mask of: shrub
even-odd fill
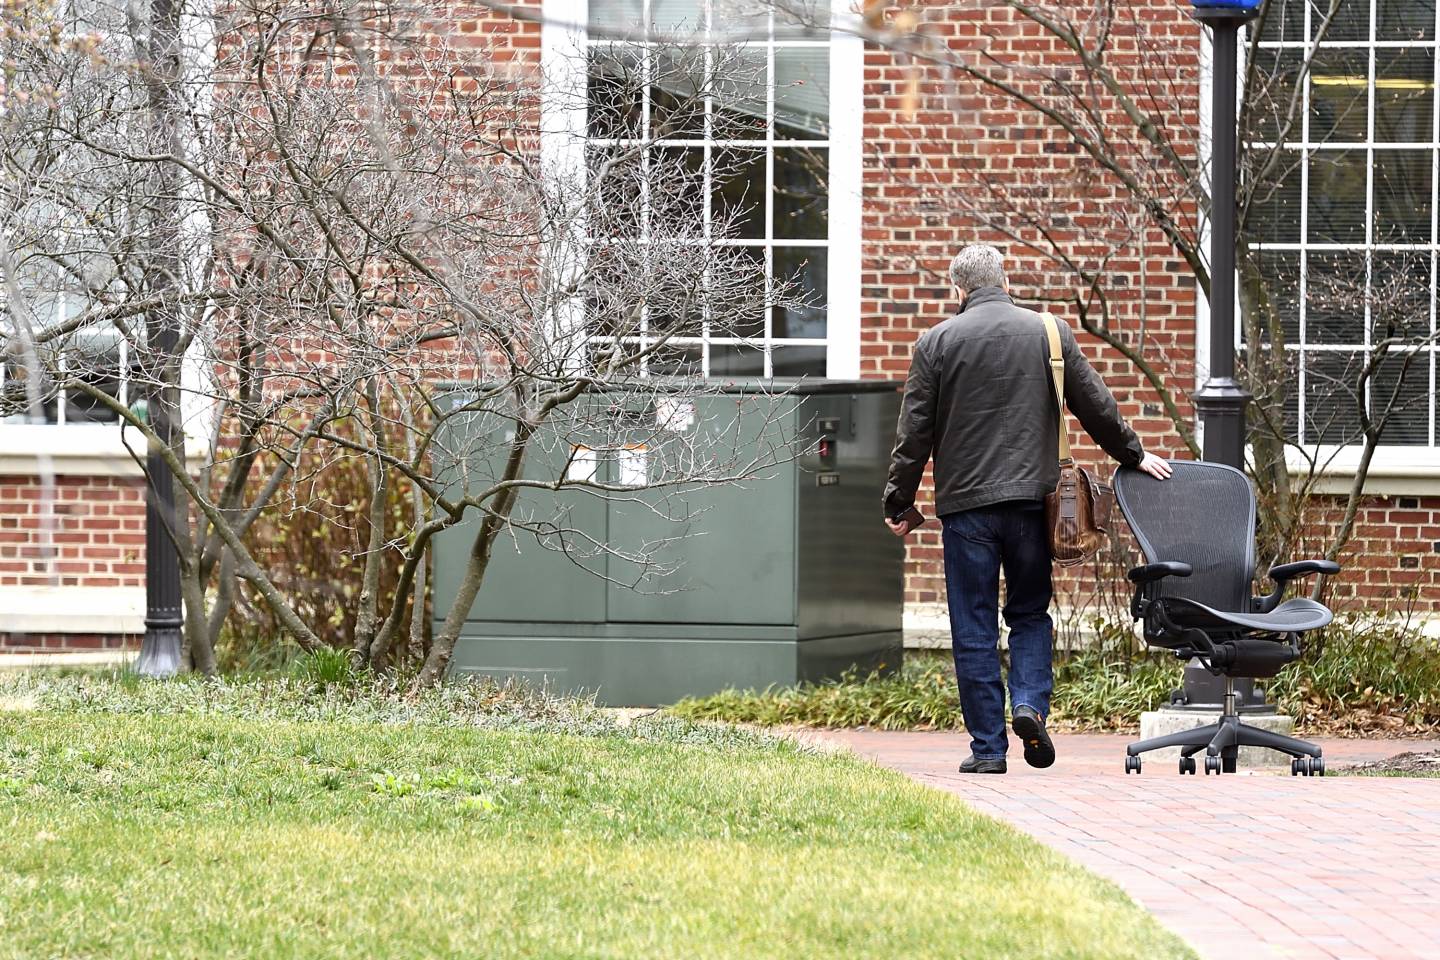
[[[1309,733],[1368,734],[1421,733],[1440,729],[1440,645],[1421,636],[1413,623],[1374,615],[1342,617],[1307,647],[1306,655],[1268,684],[1270,695]],[[709,697],[685,699],[670,708],[681,717],[761,724],[830,727],[868,726],[883,729],[954,729],[963,727],[950,660],[941,653],[912,654],[894,676],[848,674],[839,681],[757,691],[726,691]],[[1132,729],[1141,712],[1162,706],[1183,679],[1183,663],[1167,653],[1145,650],[1126,624],[1098,622],[1091,624],[1092,645],[1083,651],[1056,654],[1052,716],[1056,727],[1091,730]]]
[[[1183,663],[1169,654],[1140,654],[1128,659],[1091,652],[1083,652],[1057,662],[1055,688],[1052,697],[1052,712],[1056,721],[1081,729],[1108,730],[1127,728],[1137,724],[1141,713],[1168,702],[1172,691],[1182,683]]]
[[[889,730],[963,729],[953,667],[947,655],[922,653],[907,657],[903,668],[892,676],[848,674],[837,681],[755,691],[728,690],[708,697],[684,699],[670,709],[681,717],[757,724],[826,727],[872,727]],[[1058,726],[1082,729],[1111,729],[1135,724],[1139,712],[1164,702],[1181,677],[1180,662],[1155,656],[1125,658],[1096,651],[1058,657],[1051,715]]]
[[[1270,692],[1286,712],[1308,729],[1339,733],[1356,732],[1413,732],[1440,729],[1440,643],[1424,636],[1413,619],[1374,613],[1344,614],[1307,644],[1305,657],[1284,669],[1269,685]]]
[[[264,623],[258,623],[242,618],[233,612],[222,626],[215,648],[217,669],[224,675],[265,674],[281,670],[302,653],[301,648],[282,634],[277,636],[268,625],[268,611]]]
[[[705,698],[686,698],[670,709],[679,716],[696,720],[712,719],[766,725],[790,725],[832,727],[871,726],[883,729],[948,729],[958,725],[959,707],[952,669],[947,658],[921,655],[907,658],[902,669],[889,676],[850,672],[837,681],[786,688],[770,688],[762,692],[730,690]]]
[[[288,483],[250,529],[245,539],[257,562],[271,570],[274,582],[306,623],[326,644],[347,648],[353,644],[356,614],[370,533],[371,479],[367,463],[360,457],[311,457],[302,461],[303,470]],[[217,656],[221,669],[277,669],[295,655],[295,649],[283,640],[285,632],[262,599],[242,584],[241,600],[231,612]],[[387,609],[403,562],[398,545],[412,525],[410,489],[404,482],[392,482],[387,489],[385,542],[379,592],[381,617]],[[340,435],[360,429],[344,419],[332,428]],[[256,470],[263,476],[273,465],[266,455]]]

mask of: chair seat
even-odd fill
[[[1172,615],[1179,614],[1178,619],[1188,619],[1183,615],[1192,610],[1203,617],[1226,624],[1257,631],[1272,632],[1303,632],[1327,626],[1333,619],[1333,613],[1324,605],[1305,598],[1293,598],[1282,603],[1273,611],[1266,613],[1245,613],[1221,611],[1192,600],[1171,596],[1166,601]]]

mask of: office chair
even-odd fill
[[[1136,585],[1131,614],[1142,623],[1146,643],[1170,650],[1183,659],[1196,658],[1214,674],[1225,678],[1224,712],[1216,723],[1128,745],[1125,772],[1140,773],[1142,752],[1181,746],[1180,773],[1196,773],[1195,754],[1205,751],[1205,773],[1234,773],[1240,746],[1266,747],[1292,756],[1291,775],[1325,775],[1321,749],[1313,744],[1242,723],[1237,711],[1233,677],[1269,678],[1301,655],[1299,636],[1329,624],[1334,616],[1328,608],[1307,598],[1283,599],[1288,582],[1301,576],[1338,573],[1339,565],[1329,560],[1305,560],[1274,566],[1268,573],[1276,588],[1264,598],[1250,595],[1255,562],[1256,500],[1247,477],[1232,467],[1208,462],[1172,461],[1172,478],[1161,482],[1138,470],[1122,467],[1113,477],[1117,502],[1147,561],[1129,572],[1128,579]]]

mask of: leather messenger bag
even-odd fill
[[[1042,318],[1046,328],[1051,371],[1058,408],[1059,436],[1059,480],[1056,490],[1046,497],[1045,510],[1052,556],[1061,566],[1072,566],[1083,562],[1097,553],[1107,537],[1114,498],[1111,487],[1101,482],[1087,469],[1075,463],[1071,455],[1065,418],[1063,350],[1056,319],[1046,312]]]

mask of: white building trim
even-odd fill
[[[0,424],[0,475],[21,476],[47,476],[141,477],[143,472],[126,447],[126,442],[142,458],[145,454],[145,437],[136,429],[123,431],[119,425],[110,423],[64,425],[48,424]],[[187,433],[185,453],[192,468],[208,453],[205,440]]]
[[[1373,496],[1440,496],[1440,448],[1384,446],[1377,448],[1365,480],[1364,493]],[[1315,493],[1345,495],[1351,491],[1363,449],[1357,445],[1341,447],[1329,446],[1286,447],[1287,465],[1297,485],[1315,471]]]
[[[862,239],[863,231],[864,40],[855,32],[832,33],[830,77],[831,99],[829,229],[830,236],[828,285],[827,348],[827,375],[833,378],[854,379],[860,375]],[[832,14],[836,21],[853,16],[851,0],[832,0]]]
[[[143,473],[123,445],[120,428],[114,424],[57,425],[53,424],[0,424],[0,474],[31,476],[39,475],[140,477]],[[129,439],[132,445],[143,444],[145,440],[136,432],[130,432]],[[137,446],[137,452],[143,453],[143,446]]]
[[[0,593],[0,633],[48,633],[117,635],[144,633],[145,587],[26,586],[6,586]]]

